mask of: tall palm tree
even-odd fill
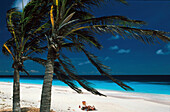
[[[11,55],[13,60],[12,68],[14,69],[14,73],[13,92],[13,112],[19,112],[21,111],[20,106],[20,78],[19,71],[24,72],[29,75],[29,74],[24,68],[23,62],[26,61],[26,57],[32,55],[30,54],[38,53],[42,53],[46,48],[47,47],[42,47],[41,41],[43,40],[42,35],[43,33],[42,28],[44,27],[44,23],[43,25],[37,20],[45,18],[39,11],[45,10],[43,9],[43,5],[40,5],[38,0],[37,1],[33,1],[27,4],[27,6],[21,11],[20,11],[15,8],[13,8],[7,11],[7,15],[6,17],[7,23],[7,27],[9,31],[11,34],[12,38],[11,38],[5,42],[2,49],[3,53],[7,55]],[[41,35],[39,32],[39,31],[41,31]],[[31,6],[35,5],[34,6],[34,7]],[[41,39],[38,38],[40,38],[41,36]]]
[[[50,13],[51,29],[46,36],[48,40],[48,49],[47,62],[45,66],[46,67],[43,85],[40,110],[42,112],[49,112],[51,103],[51,91],[53,76],[54,71],[55,71],[59,79],[63,80],[62,75],[59,74],[65,74],[65,76],[77,81],[81,86],[95,94],[102,95],[102,94],[87,85],[86,86],[87,82],[75,75],[74,69],[75,69],[70,60],[61,54],[64,44],[67,44],[69,51],[73,49],[78,52],[82,52],[86,55],[89,60],[97,69],[103,76],[107,76],[109,78],[114,82],[123,88],[123,89],[128,90],[128,89],[133,90],[132,88],[126,85],[120,81],[115,79],[109,75],[107,71],[108,67],[103,65],[97,58],[97,57],[92,54],[86,50],[86,45],[93,45],[97,48],[102,48],[102,45],[98,42],[96,38],[95,39],[96,34],[110,33],[114,35],[118,34],[122,36],[122,38],[134,38],[141,41],[145,43],[153,43],[158,42],[157,38],[158,38],[164,41],[170,41],[170,39],[167,35],[168,33],[160,31],[155,30],[139,29],[139,27],[145,24],[143,21],[133,20],[127,18],[122,16],[108,16],[95,18],[90,12],[92,10],[90,6],[100,6],[98,5],[105,0],[56,0],[52,3]],[[59,68],[55,69],[55,59],[58,65],[62,66],[62,69]],[[81,92],[76,87],[77,92]],[[127,3],[123,0],[119,0],[125,3]]]

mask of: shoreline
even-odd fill
[[[154,82],[170,82],[170,74],[149,74],[145,75],[139,74],[137,75],[110,75],[113,77],[120,80],[125,81],[123,80],[136,81],[142,81],[147,82],[145,81]],[[78,75],[81,77],[87,80],[108,80],[108,78],[107,77],[103,77],[100,75]],[[33,75],[29,76],[25,75],[20,75],[21,78],[42,78],[43,80],[44,75]],[[13,78],[13,75],[0,75],[1,78]],[[52,78],[56,79],[58,78],[54,75],[54,77]]]
[[[60,111],[71,112],[74,110],[76,112],[81,112],[81,109],[78,108],[79,105],[82,105],[81,102],[86,100],[87,104],[94,106],[93,105],[97,108],[97,112],[111,112],[108,110],[113,110],[116,112],[154,112],[161,112],[159,111],[165,112],[169,112],[170,110],[170,95],[168,95],[145,93],[124,92],[120,91],[106,90],[96,89],[98,90],[102,93],[108,96],[106,97],[94,95],[90,93],[83,89],[83,94],[79,94],[70,88],[65,86],[58,86],[54,85],[52,88],[52,103],[51,108],[55,111]],[[21,83],[21,107],[34,107],[39,108],[41,95],[41,91],[42,85],[38,84],[35,84]],[[10,82],[0,82],[0,109],[12,108],[12,83]],[[72,111],[71,111],[67,109],[71,109]]]
[[[128,93],[132,93],[136,94],[134,93],[139,94],[146,94],[159,95],[166,95],[170,96],[170,94],[158,93],[153,93],[155,92],[151,93],[153,92],[149,93],[151,92],[139,92],[133,91],[119,90],[106,89],[96,88],[94,86],[95,89],[101,91],[99,90],[104,91],[112,91],[123,92]],[[37,85],[42,85],[43,83],[42,84],[32,83],[20,82],[20,84],[24,84]],[[61,87],[65,88],[63,87],[69,88],[70,88],[70,87],[66,85],[67,86],[63,85],[53,85],[51,86]],[[8,81],[0,81],[1,82],[8,83],[12,83],[14,82]],[[81,86],[78,88],[83,89]],[[116,84],[116,86],[117,86],[117,85]]]

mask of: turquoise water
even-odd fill
[[[138,82],[130,81],[132,82],[126,81],[124,81],[124,83],[130,86],[135,90],[134,92],[150,93],[161,94],[165,94],[170,95],[170,86],[168,82]],[[116,90],[117,91],[124,91],[124,90],[115,84],[109,81],[90,80],[87,80],[92,83],[94,83],[91,85],[97,89]],[[21,83],[38,84],[43,84],[43,80],[41,79],[31,79],[33,78],[29,79],[23,78],[22,80],[22,77],[20,81]],[[53,83],[53,85],[63,86],[67,86],[67,85],[60,81],[56,80],[54,80]],[[0,78],[0,82],[13,82],[13,79],[11,78]]]

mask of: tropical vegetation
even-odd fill
[[[8,30],[11,34],[12,38],[8,39],[4,44],[2,48],[2,52],[6,55],[11,55],[13,60],[12,68],[14,69],[14,73],[13,90],[13,111],[15,112],[19,112],[21,111],[20,106],[20,77],[19,72],[24,72],[28,75],[30,74],[26,71],[23,63],[29,58],[26,57],[30,56],[35,53],[43,53],[43,51],[47,48],[42,46],[41,42],[43,39],[44,38],[38,39],[36,39],[43,36],[39,33],[39,32],[42,26],[40,26],[41,23],[37,20],[42,19],[43,19],[44,15],[41,18],[41,14],[38,14],[38,10],[39,11],[41,11],[39,5],[34,5],[37,6],[33,8],[35,8],[34,10],[30,11],[30,3],[21,11],[17,10],[19,9],[13,8],[7,11],[7,17],[6,15],[7,25]],[[38,4],[40,3],[35,1],[31,3]],[[35,10],[36,9],[38,9],[37,11],[36,13]],[[32,16],[33,13],[35,16]],[[36,16],[37,13],[38,15]]]
[[[101,63],[96,56],[91,53],[87,50],[87,47],[92,46],[98,49],[102,49],[102,45],[97,41],[98,34],[109,33],[114,36],[118,34],[123,38],[134,38],[143,42],[151,44],[158,42],[157,37],[165,42],[170,41],[170,39],[167,32],[155,30],[140,29],[141,25],[145,25],[145,22],[137,20],[132,20],[123,16],[113,16],[95,17],[91,12],[93,6],[100,6],[106,0],[45,0],[47,1],[39,0],[32,0],[25,8],[23,12],[19,12],[19,16],[12,14],[8,19],[8,28],[12,35],[12,38],[7,41],[4,45],[4,53],[10,53],[13,57],[15,63],[13,65],[19,67],[18,63],[22,63],[27,59],[35,61],[45,66],[45,73],[42,91],[40,110],[42,112],[49,112],[51,103],[51,92],[53,77],[54,72],[58,79],[65,83],[77,92],[80,93],[82,92],[73,81],[76,81],[84,88],[94,94],[99,95],[104,95],[96,90],[97,89],[92,88],[88,82],[77,75],[75,67],[71,62],[71,60],[67,57],[63,51],[63,49],[74,52],[82,52],[87,58],[96,68],[100,73],[100,74],[109,78],[121,87],[126,90],[133,90],[132,88],[120,81],[110,76],[109,72],[109,68]],[[28,56],[34,52],[41,52],[47,49],[48,53],[47,56],[47,60],[42,59]],[[46,47],[42,47],[41,45],[42,40],[43,41],[47,41],[47,45],[42,45]],[[26,71],[13,67],[18,71]],[[125,0],[118,0],[126,4]]]

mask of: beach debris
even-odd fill
[[[66,110],[70,110],[68,111],[71,112],[71,110],[74,112],[75,110],[76,109],[71,109],[71,107],[67,107],[69,108]]]
[[[95,106],[94,105],[92,106],[86,104],[86,101],[82,101],[83,107],[82,105],[82,109],[80,105],[79,104],[79,108],[81,108],[81,110],[88,111],[92,111],[96,110]]]

